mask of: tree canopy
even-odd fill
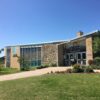
[[[100,35],[97,35],[99,36],[94,37],[93,44],[93,49],[94,53],[96,56],[100,56]],[[98,33],[100,34],[100,32]]]

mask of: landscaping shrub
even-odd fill
[[[88,64],[91,65],[93,64],[93,60],[88,60]]]
[[[94,72],[92,66],[82,66],[75,64],[73,67],[73,72],[76,73],[90,73]]]
[[[80,65],[79,64],[75,64],[74,66],[73,64],[73,72],[75,73],[79,73],[84,72],[84,71]]]
[[[100,66],[100,57],[95,57],[94,60],[94,65]]]
[[[0,67],[0,75],[7,74],[9,74],[19,72],[19,70],[15,68],[10,68]]]
[[[72,73],[74,71],[70,68],[66,70],[66,73]]]
[[[51,67],[56,67],[58,65],[55,63],[50,64]]]
[[[27,71],[31,70],[31,66],[30,66],[29,62],[25,61],[24,62],[21,67],[21,71]]]
[[[31,65],[30,70],[36,70],[38,68],[36,66],[32,66]]]
[[[92,65],[91,67],[94,69],[100,69],[100,65]]]
[[[85,73],[93,73],[94,72],[92,67],[90,66],[86,66],[84,70]]]
[[[47,64],[43,64],[45,65],[38,66],[37,69],[40,69],[49,67],[49,65]]]
[[[31,70],[31,67],[29,66],[23,66],[22,68],[21,66],[21,71],[27,71]]]
[[[45,68],[50,66],[48,64],[44,64],[43,67]]]

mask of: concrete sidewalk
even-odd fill
[[[29,71],[17,73],[13,74],[5,75],[1,75],[0,77],[0,81],[13,80],[23,78],[34,76],[38,76],[49,73],[52,71],[54,72],[57,71],[64,71],[68,69],[69,68],[71,67],[48,67],[50,68],[38,69],[33,71]]]

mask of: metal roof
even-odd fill
[[[30,43],[32,44],[19,45],[9,46],[5,46],[8,47],[14,47],[21,46],[19,47],[24,46],[40,46],[48,44],[56,44],[60,45],[58,44],[68,43],[72,41],[86,37],[94,34],[98,32],[99,32],[99,30],[95,30],[95,31],[90,32],[86,34],[79,37],[74,38],[67,41],[66,39],[65,41],[63,40],[55,41],[47,42],[36,44]]]

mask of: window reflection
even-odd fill
[[[20,54],[22,58],[23,56],[24,60],[28,62],[30,66],[40,66],[41,64],[41,47],[23,47],[25,48],[21,48],[21,54]]]

